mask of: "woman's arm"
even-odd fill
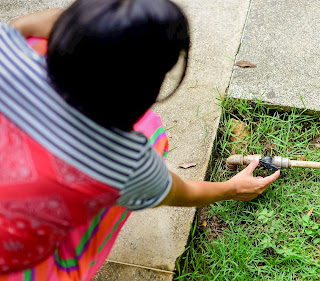
[[[218,201],[232,199],[242,201],[249,201],[255,198],[266,190],[270,185],[273,182],[280,176],[280,170],[265,178],[259,177],[253,177],[253,171],[259,164],[258,160],[254,160],[245,169],[229,180],[225,182],[203,182],[185,181],[178,177],[176,174],[172,173],[172,187],[168,195],[159,205],[180,206],[184,206],[189,207],[194,206],[201,207]]]
[[[50,33],[54,24],[64,10],[60,8],[51,8],[53,9],[46,10],[25,15],[18,18],[12,21],[10,25],[17,29],[23,36],[27,38],[30,37],[49,38]]]

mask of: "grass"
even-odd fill
[[[190,241],[185,252],[178,260],[176,280],[320,280],[319,250],[320,242],[320,170],[293,168],[281,171],[280,178],[263,194],[251,202],[226,201],[217,203],[198,210],[197,214],[190,236]],[[294,109],[286,112],[273,107],[268,107],[259,101],[253,102],[242,100],[227,99],[221,102],[222,115],[217,137],[214,147],[214,153],[209,176],[210,181],[225,181],[234,175],[238,171],[227,171],[225,163],[225,159],[232,153],[242,154],[246,155],[251,154],[275,155],[296,159],[302,155],[309,161],[320,161],[320,119],[318,114],[309,115],[305,112]],[[232,118],[245,122],[249,132],[247,139],[241,142],[229,142],[232,135]],[[255,176],[265,176],[273,172],[261,169],[256,169]]]

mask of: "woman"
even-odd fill
[[[176,206],[201,206],[228,199],[241,200],[251,200],[263,192],[279,175],[279,171],[265,178],[253,178],[252,173],[259,163],[255,160],[245,169],[227,182],[218,183],[185,181],[167,170],[161,158],[148,141],[146,135],[133,130],[138,129],[144,132],[144,114],[156,100],[165,75],[176,63],[180,55],[184,55],[185,67],[177,89],[183,80],[187,65],[189,46],[188,22],[180,8],[169,0],[78,0],[65,11],[55,9],[25,16],[12,22],[10,26],[0,25],[0,109],[1,149],[2,155],[0,189],[0,270],[3,280],[37,279],[42,280],[90,280],[106,258],[121,227],[131,211],[163,205]],[[49,38],[46,58],[38,54],[28,46],[24,38],[33,37]]]

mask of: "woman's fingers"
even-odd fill
[[[259,177],[255,178],[256,180],[260,182],[260,184],[259,193],[261,194],[269,188],[272,182],[273,182],[278,178],[280,174],[280,170],[278,170],[271,175],[264,178]]]
[[[266,177],[262,179],[264,184],[265,185],[269,185],[277,179],[278,179],[278,178],[280,175],[280,170],[277,170],[277,171],[273,173],[273,174]]]
[[[244,171],[250,175],[254,174],[253,173],[253,172],[259,164],[259,160],[257,159],[253,159],[255,160],[252,160],[248,166],[242,171]]]
[[[261,180],[263,180],[264,185],[269,185],[277,179],[280,175],[280,170],[278,170],[271,175],[264,178],[260,176],[256,177],[256,179]],[[256,169],[259,164],[259,160],[257,159],[255,159],[250,162],[250,164],[242,171],[247,171],[245,172],[252,176],[253,175],[253,171]]]

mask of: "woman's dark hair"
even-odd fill
[[[181,53],[185,53],[185,67],[177,90],[185,75],[188,57],[189,45],[188,21],[178,6],[168,0],[77,0],[63,13],[54,26],[49,39],[47,59],[49,77],[54,87],[66,100],[70,104],[80,110],[87,116],[104,127],[117,127],[124,130],[131,130],[133,125],[156,100],[165,75],[176,63]]]

